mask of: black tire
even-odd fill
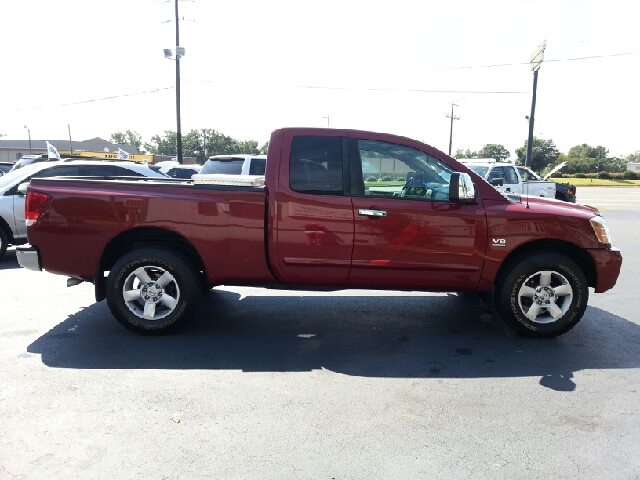
[[[584,273],[572,260],[560,254],[548,253],[540,253],[527,257],[520,257],[518,261],[510,262],[498,279],[495,301],[496,309],[503,321],[521,335],[538,338],[552,338],[567,332],[579,322],[586,310],[589,293],[587,281]]]
[[[179,253],[159,248],[147,248],[132,251],[123,256],[112,268],[106,280],[106,296],[108,307],[120,324],[137,333],[147,335],[155,335],[169,333],[184,325],[196,310],[201,297],[202,287],[199,272]]]
[[[0,227],[0,260],[2,260],[8,246],[8,237],[1,226]]]

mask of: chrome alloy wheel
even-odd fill
[[[573,290],[567,279],[562,275],[555,271],[538,271],[525,280],[518,292],[518,304],[523,314],[530,320],[535,323],[546,324],[552,323],[558,320],[565,314],[572,304],[573,296]]]
[[[159,320],[171,314],[175,309],[180,299],[180,290],[174,277],[166,270],[157,266],[144,266],[136,269],[128,276],[123,285],[123,298],[128,309],[137,316],[146,320]]]

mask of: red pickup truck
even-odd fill
[[[585,313],[590,287],[601,293],[615,286],[622,262],[620,251],[612,246],[606,223],[595,208],[535,197],[502,194],[462,164],[426,144],[403,137],[355,130],[287,128],[274,131],[270,138],[265,175],[261,184],[219,185],[197,176],[195,180],[159,179],[33,179],[27,191],[26,210],[29,244],[16,251],[22,267],[69,276],[68,285],[86,281],[94,283],[97,302],[105,298],[111,311],[120,323],[137,333],[156,334],[174,330],[195,313],[202,292],[219,284],[326,290],[353,288],[402,290],[491,292],[498,315],[520,334],[537,337],[552,337],[571,330]]]

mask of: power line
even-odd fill
[[[172,87],[164,87],[140,92],[124,93],[126,94],[115,95],[104,97],[65,103],[51,105],[30,107],[16,109],[2,110],[8,112],[17,112],[51,108],[83,104],[102,101],[134,96],[148,94],[156,93],[167,90],[172,90],[176,87],[170,86]]]
[[[491,68],[511,66],[530,65],[530,62],[517,62],[515,63],[506,63],[486,65],[478,65],[454,67],[449,68],[426,70],[421,70],[402,72],[396,72],[399,73],[423,73],[447,71],[465,70],[470,69]],[[581,57],[545,60],[545,63],[552,62],[556,62],[575,61],[602,58],[616,57],[634,55],[640,54],[640,52],[627,52],[625,53],[621,53],[601,55],[596,55]]]
[[[481,91],[459,90],[437,90],[415,89],[371,88],[373,87],[334,87],[328,86],[306,85],[275,84],[241,83],[246,85],[290,88],[313,89],[338,90],[378,91],[401,92],[435,93],[451,93],[474,94],[527,94],[531,92],[519,91]],[[219,80],[200,80],[184,79],[188,82],[209,83],[219,83]]]

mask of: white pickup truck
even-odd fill
[[[200,171],[200,175],[212,174],[241,175],[248,175],[257,176],[265,174],[266,162],[266,155],[230,154],[226,155],[217,155],[209,157]]]
[[[477,159],[457,159],[463,164],[502,192],[552,198],[556,198],[556,183],[552,181],[539,180],[535,179],[530,175],[523,177],[524,172],[528,172],[523,167],[515,166],[514,164],[505,162],[498,162],[494,159],[481,158]]]

